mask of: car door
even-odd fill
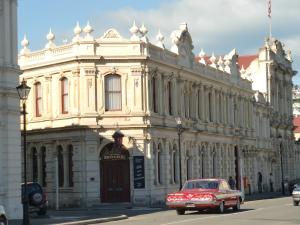
[[[223,187],[227,194],[226,195],[226,200],[228,205],[232,206],[236,205],[237,200],[236,191],[231,189],[229,185],[226,181],[223,181]]]

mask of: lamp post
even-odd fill
[[[179,182],[180,186],[179,188],[181,191],[182,185],[182,177],[181,160],[181,134],[183,133],[184,129],[182,125],[182,122],[180,118],[178,118],[180,117],[176,118],[177,127],[178,141],[179,157]]]
[[[21,112],[23,116],[23,149],[24,165],[23,163],[24,169],[24,191],[22,199],[23,209],[23,221],[22,225],[30,225],[29,213],[28,208],[28,201],[27,182],[27,175],[26,156],[26,101],[28,97],[28,95],[30,91],[30,87],[26,85],[26,81],[23,79],[20,86],[16,87],[19,97],[22,102],[22,112]]]

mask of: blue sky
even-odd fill
[[[94,37],[100,37],[108,29],[112,27],[118,30],[124,38],[130,38],[129,30],[134,20],[140,26],[143,22],[149,31],[148,36],[151,42],[156,42],[155,37],[159,29],[165,37],[165,45],[170,48],[170,35],[172,31],[177,29],[180,22],[187,22],[193,40],[195,56],[202,47],[209,56],[213,52],[217,55],[223,55],[236,48],[240,55],[257,53],[259,48],[263,46],[264,39],[268,34],[267,0],[216,0],[212,1],[192,0],[153,0],[149,1],[135,0],[86,0],[82,1],[76,0],[19,0],[18,8],[19,44],[26,32],[32,51],[43,48],[46,43],[46,36],[50,27],[56,36],[55,42],[60,45],[65,38],[70,41],[73,36],[73,29],[78,20],[82,28],[89,20],[94,29]],[[292,68],[300,72],[300,0],[272,0],[272,32],[273,36],[283,42],[287,48],[291,49],[294,62]],[[300,84],[300,73],[294,79],[294,84]]]

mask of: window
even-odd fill
[[[173,147],[172,154],[172,166],[173,172],[172,170],[173,176],[172,178],[174,183],[177,183],[178,180],[177,175],[178,159],[177,152],[175,144]]]
[[[46,187],[47,183],[46,185],[46,149],[47,148],[43,147],[41,149],[41,161],[42,177],[42,183],[41,183],[43,187]]]
[[[212,122],[213,121],[212,108],[212,94],[210,93],[208,93],[208,105],[209,117],[209,121]]]
[[[68,83],[68,79],[66,78],[62,78],[61,81],[61,98],[62,108],[62,112],[63,114],[67,114],[69,110],[69,94]]]
[[[64,165],[63,154],[63,150],[61,146],[58,146],[57,150],[57,154],[58,168],[57,167],[58,171],[58,177],[59,187],[62,187],[64,184]]]
[[[161,151],[162,149],[160,144],[159,143],[157,150],[157,162],[156,160],[157,166],[156,164],[157,168],[157,183],[160,184],[162,183],[162,177],[161,172],[162,174],[162,167],[161,169],[162,163],[162,151]]]
[[[168,83],[168,91],[167,89],[168,93],[168,103],[169,115],[173,115],[172,100],[172,84],[170,80]]]
[[[121,78],[119,75],[113,74],[111,75],[107,75],[105,78],[105,110],[108,111],[118,111],[122,109],[121,104],[122,106],[122,101],[121,82]]]
[[[35,101],[36,113],[36,117],[40,117],[41,116],[42,108],[42,99],[41,86],[41,82],[40,84],[39,82],[35,84]]]
[[[69,187],[73,187],[74,183],[73,182],[73,146],[71,145],[69,145],[68,150],[68,169],[69,177],[68,175],[69,181]]]
[[[156,79],[154,76],[152,79],[152,92],[153,108],[153,112],[157,113],[158,112],[157,109],[156,93]]]
[[[37,150],[36,148],[32,148],[32,180],[33,182],[37,182],[38,180],[38,161]]]

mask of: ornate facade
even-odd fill
[[[22,214],[20,186],[21,182],[21,156],[20,139],[19,118],[20,114],[19,105],[19,98],[15,87],[18,86],[18,77],[20,73],[19,67],[17,61],[17,0],[0,0],[0,147],[0,166],[1,164],[0,175],[1,179],[0,186],[0,205],[4,206],[10,219],[20,219]]]
[[[151,43],[147,37],[147,30],[144,25],[139,28],[134,24],[130,30],[131,34],[130,39],[124,39],[115,29],[110,29],[101,37],[95,39],[92,35],[93,28],[88,24],[82,31],[78,23],[74,30],[74,37],[72,42],[59,46],[54,44],[55,36],[50,30],[45,48],[39,51],[30,52],[29,43],[25,37],[22,43],[23,48],[20,53],[19,62],[23,73],[20,78],[26,80],[28,85],[32,87],[28,102],[28,158],[31,166],[28,175],[33,180],[39,181],[46,189],[51,205],[59,204],[63,206],[89,206],[97,203],[123,201],[138,205],[162,205],[167,193],[178,189],[180,171],[183,180],[202,177],[236,177],[238,187],[248,193],[271,190],[269,180],[273,179],[275,190],[280,190],[282,179],[300,178],[299,151],[294,145],[292,129],[292,95],[291,91],[293,71],[289,54],[285,54],[280,42],[274,39],[267,40],[256,56],[239,57],[235,49],[223,57],[207,57],[202,50],[197,58],[193,53],[192,39],[186,24],[182,23],[171,35],[172,46],[170,50],[165,47],[163,35],[159,32],[156,43]],[[117,149],[112,146],[112,136],[117,129],[124,133],[123,148],[127,149],[128,155],[117,154]],[[176,121],[177,116],[181,118],[184,129],[179,148]],[[262,178],[258,186],[258,176]]]

